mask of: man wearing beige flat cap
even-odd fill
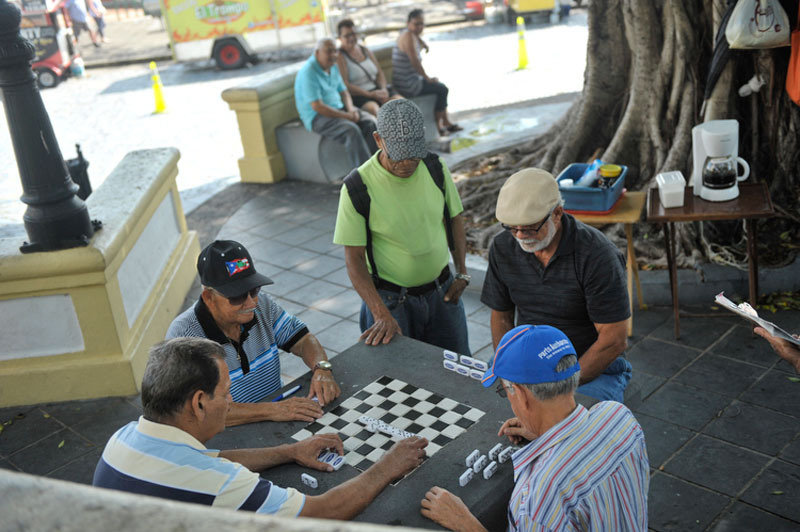
[[[492,309],[490,323],[495,350],[502,336],[517,324],[550,325],[563,331],[573,344],[580,359],[581,373],[579,392],[601,400],[623,401],[624,392],[632,373],[631,366],[622,354],[627,345],[626,325],[630,312],[626,281],[624,256],[601,232],[584,224],[565,212],[556,180],[550,173],[540,169],[528,168],[513,174],[500,189],[495,216],[505,229],[494,238],[489,251],[489,264],[480,300]]]

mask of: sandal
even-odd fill
[[[450,124],[452,125],[446,127],[447,131],[452,133],[460,131],[464,130],[462,129],[464,128],[457,124]]]

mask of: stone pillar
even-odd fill
[[[99,222],[91,222],[86,205],[76,194],[79,188],[70,177],[36,83],[36,77],[31,68],[34,52],[34,46],[19,34],[21,14],[18,8],[6,0],[0,0],[0,82],[7,120],[23,187],[22,201],[28,205],[23,219],[29,240],[19,249],[23,252],[48,251],[88,245],[95,229],[99,229]]]

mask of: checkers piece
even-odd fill
[[[484,415],[483,411],[392,377],[383,376],[365,386],[340,402],[322,417],[292,435],[293,440],[300,441],[318,433],[332,432],[341,434],[344,445],[344,457],[339,466],[345,462],[361,471],[365,470],[382,457],[395,441],[419,434],[427,438],[430,444],[426,451],[429,457],[465,432]]]

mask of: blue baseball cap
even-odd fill
[[[532,384],[561,381],[570,377],[580,369],[578,364],[560,372],[556,372],[556,366],[565,355],[577,355],[574,347],[565,334],[558,329],[547,325],[520,325],[507,332],[501,340],[491,365],[484,375],[482,382],[484,387],[489,387],[500,377],[517,384]]]

